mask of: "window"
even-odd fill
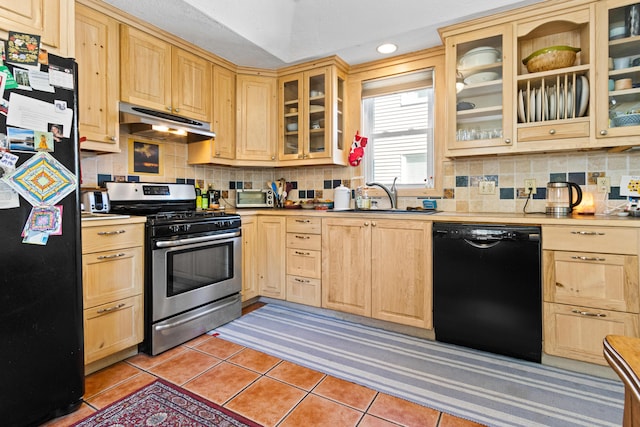
[[[405,187],[432,187],[434,171],[433,112],[434,98],[432,70],[424,70],[405,75],[363,82],[362,104],[363,114],[363,135],[368,138],[364,159],[366,180],[390,185],[397,176],[397,184]]]

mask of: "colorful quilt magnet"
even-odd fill
[[[54,205],[76,189],[77,183],[76,176],[57,160],[47,152],[42,151],[36,154],[20,166],[12,173],[2,178],[3,180],[33,206],[37,206],[46,205],[50,206]]]

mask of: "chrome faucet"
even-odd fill
[[[365,185],[370,186],[377,186],[384,190],[388,196],[391,204],[391,209],[397,209],[397,191],[396,182],[399,177],[395,177],[393,181],[392,185],[390,189],[384,185],[376,182],[366,182]]]

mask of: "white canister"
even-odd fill
[[[334,210],[346,210],[350,208],[351,190],[342,184],[334,189]]]

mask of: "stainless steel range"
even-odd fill
[[[107,187],[112,212],[147,216],[145,262],[145,339],[140,350],[155,355],[189,340],[236,318],[241,315],[241,221],[239,215],[210,211],[196,211],[195,206],[195,187],[188,184],[129,183],[109,183]]]

